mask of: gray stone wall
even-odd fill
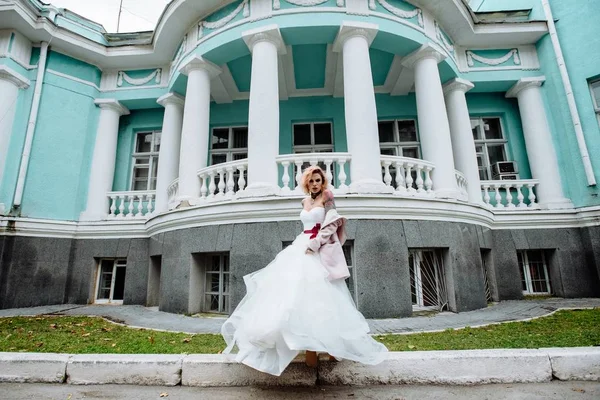
[[[231,278],[231,312],[245,294],[243,276],[268,265],[282,248],[282,242],[291,242],[302,229],[300,222],[270,222],[201,227],[165,232],[146,239],[110,239],[80,240],[0,236],[0,308],[7,308],[66,303],[85,304],[94,301],[97,265],[99,258],[127,258],[124,304],[146,304],[152,256],[159,267],[160,286],[158,301],[160,310],[177,313],[195,312],[200,309],[202,297],[202,254],[229,253]],[[405,220],[353,220],[348,223],[348,238],[354,241],[354,265],[357,305],[366,317],[402,317],[412,314],[408,258],[410,249],[438,249],[443,255],[450,310],[459,312],[485,307],[485,290],[481,251],[485,251],[487,275],[494,300],[519,299],[523,297],[516,250],[544,249],[548,256],[549,270],[554,294],[567,297],[600,296],[599,274],[600,262],[600,227],[579,229],[491,230],[474,225],[448,222]]]

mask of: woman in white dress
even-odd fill
[[[348,275],[345,260],[340,266],[341,245],[345,239],[344,229],[345,219],[337,214],[331,191],[327,189],[328,183],[323,170],[318,167],[310,167],[303,173],[302,186],[306,193],[311,195],[302,201],[303,208],[300,215],[304,228],[291,245],[281,251],[271,263],[264,268],[244,277],[247,293],[220,330],[227,344],[224,353],[229,353],[237,347],[236,360],[260,371],[279,376],[300,351],[306,351],[306,363],[311,366],[317,366],[317,352],[323,352],[338,360],[345,359],[373,365],[385,360],[387,348],[370,336],[368,324],[356,307],[346,286],[345,279]]]

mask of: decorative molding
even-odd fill
[[[474,84],[467,80],[460,78],[455,78],[443,85],[444,96],[451,92],[456,91],[460,91],[466,93],[474,88]]]
[[[235,10],[234,10],[228,15],[217,21],[210,22],[208,21],[201,21],[198,25],[198,39],[203,38],[203,32],[204,28],[211,29],[219,29],[223,27],[232,21],[243,9],[243,14],[244,18],[248,18],[250,15],[249,0],[243,0]]]
[[[313,7],[327,2],[330,0],[283,0],[290,4],[302,7]],[[280,4],[280,0],[273,0],[273,10],[279,10],[281,6]],[[337,0],[336,4],[339,7],[344,7],[345,0]]]
[[[413,69],[415,65],[418,61],[422,59],[429,58],[435,59],[438,64],[448,57],[440,51],[437,47],[431,43],[425,43],[418,49],[412,53],[406,56],[402,60],[402,65],[408,68]]]
[[[276,47],[279,55],[286,54],[287,50],[278,25],[273,24],[242,32],[242,37],[251,52],[256,44],[263,41],[267,41],[274,44]]]
[[[118,113],[120,116],[125,115],[129,115],[130,113],[129,109],[122,105],[118,100],[114,99],[96,99],[94,102],[95,105],[102,109],[112,110]]]
[[[508,61],[512,57],[515,64],[520,66],[521,62],[519,55],[518,49],[511,49],[508,53],[501,57],[497,58],[489,58],[478,55],[470,50],[466,50],[467,62],[470,68],[475,65],[474,60],[487,65],[496,66],[504,63]]]
[[[31,84],[30,80],[23,76],[18,73],[12,69],[4,65],[0,65],[0,79],[9,81],[19,88],[22,89],[27,89]]]
[[[545,76],[541,76],[537,77],[530,77],[522,78],[511,88],[507,91],[505,97],[508,98],[513,98],[518,97],[518,94],[525,89],[533,87],[538,87],[542,86],[546,79]]]
[[[185,104],[185,98],[173,92],[170,92],[166,94],[157,99],[157,103],[162,106],[165,107],[170,104],[173,104],[183,108]]]
[[[424,27],[424,23],[422,11],[421,9],[417,8],[411,11],[403,10],[393,6],[385,0],[369,0],[369,8],[372,10],[376,10],[376,1],[380,3],[387,11],[400,18],[407,19],[411,19],[417,16],[418,23],[420,27]]]
[[[61,77],[67,79],[89,86],[99,91],[102,90],[95,83],[91,82],[78,78],[50,69],[46,69],[46,73]]]
[[[365,38],[369,46],[370,46],[379,30],[379,26],[375,24],[355,21],[343,21],[333,45],[333,52],[342,52],[344,42],[351,37],[360,36]]]
[[[450,55],[454,55],[455,47],[446,37],[446,36],[439,25],[436,20],[435,25],[436,33],[436,37],[443,47]]]
[[[146,84],[153,79],[155,80],[156,84],[160,84],[162,77],[162,68],[158,68],[146,77],[142,78],[133,78],[128,75],[125,71],[118,71],[117,87],[121,87],[124,81],[134,86],[141,86]]]

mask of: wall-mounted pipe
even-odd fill
[[[574,129],[575,129],[576,137],[588,184],[590,186],[596,185],[596,180],[588,151],[582,126],[567,68],[565,62],[557,33],[551,8],[548,0],[542,0],[544,10],[548,25],[550,36],[555,54],[558,67],[560,71]]]
[[[24,189],[30,158],[31,151],[38,118],[43,82],[46,70],[46,64],[49,42],[41,42],[41,48],[36,81],[30,114],[28,124],[23,152],[21,160],[13,204],[13,209],[17,209],[21,205],[23,196]]]

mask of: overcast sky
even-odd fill
[[[156,26],[157,21],[165,7],[171,0],[123,0],[123,7],[119,32],[132,32],[154,30]],[[66,8],[80,15],[103,25],[108,32],[113,33],[117,31],[117,24],[120,0],[42,0],[46,3],[50,3],[59,8]]]

